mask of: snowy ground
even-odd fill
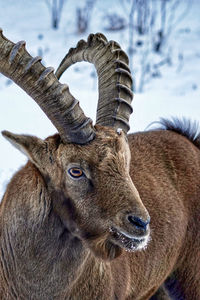
[[[135,94],[133,105],[134,113],[131,119],[131,131],[144,130],[147,125],[160,117],[185,116],[195,120],[200,120],[200,49],[199,45],[200,33],[200,1],[194,0],[191,9],[183,22],[179,24],[179,34],[174,35],[174,53],[181,49],[184,57],[184,61],[180,68],[176,62],[176,58],[174,54],[171,67],[166,66],[161,77],[149,82],[145,87],[145,92],[141,94]],[[59,30],[52,30],[50,24],[50,15],[44,0],[17,0],[0,0],[0,26],[4,31],[4,35],[12,41],[26,40],[28,51],[33,55],[42,55],[45,66],[52,66],[56,68],[68,49],[75,44],[81,38],[86,38],[86,36],[78,36],[74,29],[74,21],[70,16],[79,0],[71,1],[71,6],[67,4],[64,9]],[[16,133],[28,133],[43,138],[56,132],[55,128],[32,100],[26,94],[0,74],[0,97],[1,101],[0,120],[0,130],[9,130]],[[94,71],[93,67],[88,64],[83,63],[74,67],[64,75],[62,81],[68,83],[71,91],[80,101],[85,114],[95,119],[95,112],[97,101],[97,84],[96,79],[90,76]],[[17,169],[24,164],[27,159],[0,136],[0,198],[4,191],[8,180]],[[105,9],[109,10],[117,1],[100,0],[90,26],[91,32],[103,32],[102,24],[100,16]],[[108,33],[107,38],[116,40],[126,48],[126,40],[122,33]]]

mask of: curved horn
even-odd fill
[[[125,52],[121,50],[119,44],[113,41],[108,42],[106,38],[103,34],[98,33],[89,35],[87,42],[83,40],[79,41],[76,47],[70,49],[68,53],[62,61],[55,74],[57,75],[58,80],[65,70],[74,63],[81,61],[85,61],[93,63],[97,71],[99,84],[99,97],[97,111],[97,118],[96,123],[101,125],[114,127],[115,128],[122,128],[126,133],[129,129],[129,118],[132,111],[131,103],[133,96],[131,89],[132,85],[132,78],[130,70],[128,66],[129,61]]]
[[[4,37],[0,29],[0,72],[12,80],[32,97],[42,109],[58,130],[64,142],[71,142],[81,144],[85,144],[94,138],[95,132],[90,119],[85,116],[82,110],[79,106],[79,102],[72,96],[67,85],[60,83],[53,72],[53,67],[45,68],[41,63],[41,58],[37,57],[33,58],[26,50],[24,40],[15,44]]]

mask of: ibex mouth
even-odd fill
[[[113,243],[114,243],[127,251],[133,252],[133,251],[145,249],[148,243],[149,239],[149,235],[146,236],[141,238],[132,236],[125,232],[121,230],[119,230],[113,227],[112,226],[109,230],[111,234]]]

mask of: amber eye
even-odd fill
[[[70,175],[72,177],[76,179],[77,179],[83,176],[84,174],[84,172],[82,171],[83,170],[77,167],[73,167],[69,169],[68,172]]]

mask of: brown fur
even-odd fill
[[[163,284],[169,282],[172,276],[183,300],[200,300],[200,199],[200,151],[191,141],[177,133],[170,131],[154,131],[134,134],[128,136],[131,153],[131,159],[128,145],[123,134],[119,135],[111,129],[97,126],[96,138],[89,144],[82,146],[71,144],[63,144],[58,135],[49,138],[45,141],[32,137],[5,134],[7,138],[24,152],[25,152],[31,161],[14,176],[7,188],[0,207],[0,264],[0,291],[1,299],[28,299],[113,300],[133,300],[162,299],[171,299]],[[144,219],[151,215],[151,239],[146,249],[140,251],[126,252],[122,244],[115,241],[109,229],[113,224],[131,233],[125,217],[128,211]],[[71,179],[67,173],[68,167],[74,164],[82,168],[87,176],[77,182]],[[134,235],[141,233],[134,228]]]

